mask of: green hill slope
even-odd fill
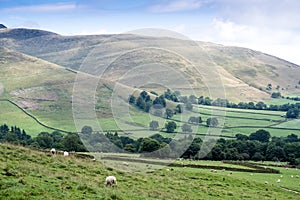
[[[67,70],[64,68],[46,61],[45,61],[0,47],[0,65],[2,73],[0,75],[0,84],[1,82],[3,92],[0,97],[2,99],[8,99],[14,102],[21,108],[37,117],[41,122],[47,125],[70,131],[75,130],[74,123],[72,125],[71,97],[74,81],[76,74]],[[8,111],[7,108],[8,103],[0,103],[5,107],[1,110],[9,112],[1,112],[0,118],[6,120],[4,122],[9,123],[9,125],[15,125],[29,128],[28,130],[31,135],[35,135],[44,129],[37,130],[40,125],[35,125],[38,127],[30,127],[31,125],[26,123],[33,120],[22,120],[29,118],[24,116],[25,114],[20,111],[19,112],[17,107],[10,105]],[[13,113],[19,113],[21,112],[23,116],[16,117],[10,116]],[[60,124],[50,124],[55,121]]]
[[[300,74],[300,67],[288,62],[266,54],[248,49],[233,47],[229,47],[202,42],[198,43],[199,47],[196,56],[191,47],[191,43],[187,41],[169,38],[157,38],[132,35],[111,35],[77,36],[63,36],[39,30],[23,29],[9,29],[0,31],[0,45],[21,52],[55,63],[62,66],[96,74],[102,73],[103,69],[107,69],[105,73],[109,80],[118,80],[127,72],[154,60],[161,64],[170,66],[183,75],[192,84],[190,85],[178,85],[173,75],[167,75],[169,70],[163,67],[154,74],[149,70],[143,71],[150,76],[157,76],[164,74],[164,78],[169,80],[172,87],[180,90],[184,93],[190,92],[191,85],[198,94],[208,95],[208,91],[205,84],[205,75],[204,71],[215,66],[222,80],[227,98],[234,101],[256,101],[270,99],[270,94],[264,90],[268,83],[272,84],[274,90],[270,92],[279,91],[285,95],[287,95],[300,92],[297,86],[299,79],[297,75]],[[169,52],[156,50],[152,51],[144,47],[161,47],[178,49],[187,57],[196,57],[202,61],[192,68],[187,62]],[[101,66],[116,54],[120,50],[126,52],[109,66]],[[127,83],[131,80],[137,80],[137,76],[133,75],[123,82]],[[87,68],[83,69],[80,67],[88,65],[87,61],[93,64]]]
[[[77,158],[72,155],[68,157],[63,157],[62,155],[52,156],[47,152],[41,152],[21,147],[4,144],[0,144],[0,151],[2,156],[0,158],[0,199],[104,199],[128,199],[132,200],[137,199],[231,199],[298,199],[298,194],[288,192],[271,185],[267,185],[227,175],[215,174],[201,170],[191,170],[183,168],[176,168],[172,171],[168,171],[164,169],[148,173],[119,172],[107,167],[103,166],[101,162]],[[118,187],[114,189],[109,187],[104,186],[105,177],[109,175],[113,175],[117,177]]]

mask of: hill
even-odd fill
[[[5,144],[0,144],[0,151],[2,156],[0,158],[0,198],[11,199],[108,199],[184,199],[243,199],[247,198],[252,199],[294,199],[298,198],[298,194],[286,191],[271,185],[267,185],[244,178],[211,173],[207,170],[190,170],[186,168],[175,168],[172,172],[165,169],[157,170],[151,173],[141,172],[140,173],[116,171],[109,167],[105,166],[99,161],[94,162],[90,159],[77,158],[74,153],[67,157],[63,157],[62,155],[52,156],[47,152],[42,152],[17,146]],[[118,187],[114,189],[104,186],[105,177],[109,175],[113,175],[117,177]]]
[[[18,108],[13,105],[9,105],[8,102],[1,102],[2,108],[5,112],[1,113],[2,123],[6,123],[10,125],[17,125],[21,126],[33,135],[36,135],[38,128],[32,127],[32,120],[26,120],[25,116],[19,115],[22,113],[21,109],[36,116],[40,121],[47,125],[53,126],[51,122],[55,115],[56,121],[62,124],[58,126],[60,129],[74,130],[74,122],[72,126],[70,119],[72,118],[71,105],[71,95],[76,74],[64,68],[46,61],[1,47],[0,48],[0,63],[1,69],[0,82],[3,92],[0,97],[3,100],[8,100],[12,101],[20,107]],[[12,116],[12,113],[19,113],[16,117]],[[44,127],[42,130],[39,126],[40,131],[44,130]]]
[[[278,58],[259,52],[248,49],[235,47],[230,47],[203,42],[196,42],[200,46],[194,47],[196,43],[188,41],[171,38],[160,37],[156,38],[130,34],[112,35],[74,36],[64,36],[39,30],[23,29],[9,29],[0,31],[0,45],[10,49],[25,53],[71,69],[80,70],[95,75],[99,75],[104,73],[104,77],[111,81],[119,80],[131,87],[140,83],[138,79],[141,73],[137,71],[137,67],[143,66],[144,74],[154,77],[158,77],[159,80],[167,79],[171,87],[179,90],[183,93],[190,93],[192,87],[195,91],[197,95],[208,95],[214,84],[210,77],[213,70],[220,78],[220,84],[216,82],[215,86],[223,84],[226,98],[236,102],[243,101],[257,101],[270,99],[270,93],[279,91],[284,95],[299,93],[299,87],[297,87],[300,71],[300,67],[296,65]],[[169,74],[172,68],[181,74],[188,83],[182,82],[178,83],[178,75]],[[155,85],[145,85],[144,89],[156,89],[159,93],[163,89]],[[153,72],[153,61],[163,66]],[[192,66],[187,62],[192,59],[196,60],[196,65]],[[268,84],[272,85],[272,91],[265,90]],[[174,52],[180,53],[181,55],[174,54]],[[118,56],[112,63],[112,58],[115,58]],[[124,80],[124,72],[127,76]],[[163,75],[163,79],[158,76]],[[128,72],[131,73],[129,77]]]

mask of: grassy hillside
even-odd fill
[[[226,97],[231,100],[236,101],[245,101],[252,100],[256,101],[269,99],[270,95],[265,90],[268,83],[272,84],[272,92],[279,91],[285,95],[289,95],[295,93],[299,93],[300,87],[296,88],[299,79],[297,74],[300,74],[300,67],[291,63],[269,55],[247,49],[235,47],[229,47],[202,42],[198,43],[199,47],[195,48],[191,42],[176,39],[166,38],[155,38],[133,35],[112,35],[78,36],[62,36],[52,33],[37,30],[25,29],[9,29],[0,31],[0,45],[8,48],[34,56],[57,64],[66,67],[96,74],[102,73],[103,69],[106,69],[105,76],[112,80],[120,80],[120,77],[124,83],[139,84],[139,74],[135,67],[142,66],[152,61],[159,63],[162,67],[154,73],[144,68],[144,73],[158,78],[163,75],[162,79],[168,79],[171,86],[180,90],[184,93],[189,93],[191,85],[198,95],[209,95],[207,88],[207,82],[212,81],[207,75],[207,69],[211,69],[217,73],[221,78],[224,85]],[[170,73],[166,66],[169,66],[183,75],[189,84],[178,84],[178,77]],[[196,65],[192,66],[188,64],[188,60],[197,59]],[[122,51],[122,55],[115,60],[109,60]],[[124,72],[130,72],[130,75],[126,74],[126,78],[121,78]],[[149,84],[143,87],[149,89],[154,89]],[[159,87],[155,86],[155,89],[159,91]]]
[[[71,107],[71,95],[76,74],[72,72],[68,71],[64,68],[54,64],[26,55],[0,47],[0,51],[0,65],[2,73],[0,75],[0,82],[3,88],[3,92],[0,97],[2,99],[7,99],[11,100],[19,106],[19,108],[7,102],[1,102],[1,110],[6,112],[1,112],[0,118],[9,124],[13,125],[17,125],[26,129],[33,135],[37,134],[41,131],[46,129],[29,119],[29,117],[19,109],[24,109],[26,112],[31,113],[43,122],[44,124],[52,126],[51,121],[59,119],[58,117],[70,119],[72,118]],[[72,126],[71,120],[67,120],[71,123],[66,123],[62,126],[55,127],[69,130],[74,130],[74,122]],[[60,123],[64,123],[66,121],[61,120]]]
[[[99,161],[94,162],[90,159],[81,159],[77,158],[72,155],[66,158],[60,155],[53,157],[47,151],[46,153],[6,144],[0,144],[0,151],[2,156],[0,158],[0,199],[108,199],[215,199],[297,199],[299,195],[279,188],[274,184],[265,185],[262,181],[255,181],[238,176],[212,173],[207,170],[200,170],[185,168],[175,168],[172,172],[165,169],[159,170],[149,173],[120,172],[103,165]],[[117,177],[118,183],[118,187],[114,189],[104,186],[105,177],[109,175],[113,175]]]

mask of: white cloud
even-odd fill
[[[210,30],[208,34],[209,38],[206,37],[207,40],[217,43],[227,45],[244,47],[249,48],[273,55],[287,60],[295,63],[299,65],[300,63],[300,59],[297,55],[300,50],[300,35],[295,31],[287,29],[276,29],[268,27],[259,27],[236,23],[232,21],[215,18],[211,24]]]
[[[193,10],[197,9],[201,7],[205,1],[201,0],[176,0],[174,1],[169,1],[165,2],[163,1],[162,3],[155,5],[154,5],[149,9],[153,12],[157,12],[161,13],[170,12],[176,12],[180,11]]]
[[[245,25],[237,24],[231,21],[223,21],[225,20],[214,18],[212,24],[213,28],[215,31],[215,35],[220,39],[227,41],[239,41],[250,40],[248,39],[256,35],[258,30],[254,27],[249,26]]]
[[[9,8],[5,8],[4,10],[6,11],[15,12],[52,12],[57,12],[64,11],[73,10],[78,7],[77,6],[75,3],[57,3],[53,4],[45,4],[39,5],[25,6],[21,6]]]

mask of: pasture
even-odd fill
[[[271,175],[265,174],[254,174],[251,176],[247,173],[234,172],[229,176],[227,171],[223,172],[212,173],[209,169],[200,169],[184,167],[172,167],[173,171],[168,167],[164,167],[150,172],[142,171],[137,172],[121,171],[115,169],[109,165],[103,165],[101,161],[94,161],[90,158],[78,158],[75,154],[71,154],[68,158],[61,155],[51,156],[49,151],[43,152],[7,144],[0,144],[0,151],[2,156],[0,158],[0,199],[65,199],[122,199],[126,200],[151,199],[228,199],[298,199],[299,195],[280,188],[272,181],[277,179],[280,174]],[[112,175],[117,178],[118,184],[118,188],[105,187],[104,183],[105,177]],[[299,189],[295,178],[291,183],[288,178],[286,183],[283,180],[281,186],[293,189]],[[287,173],[292,173],[297,174],[292,171],[282,172],[285,180]],[[264,180],[269,180],[269,185],[264,184]]]

